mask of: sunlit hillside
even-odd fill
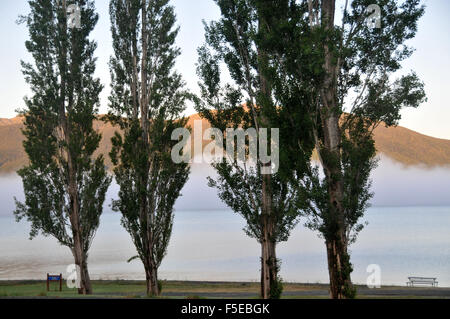
[[[376,129],[375,134],[376,145],[379,152],[396,161],[408,166],[413,165],[421,165],[430,167],[450,165],[450,140],[439,139],[421,134],[403,127],[396,127],[386,128],[381,126]],[[21,132],[23,125],[22,118],[17,117],[12,119],[0,119],[0,173],[10,173],[15,171],[25,165],[27,161],[26,155],[23,149],[22,142],[24,138]],[[109,124],[106,124],[100,121],[96,121],[95,126],[102,134],[103,138],[97,153],[105,153],[106,163],[110,168],[111,164],[108,154],[111,146],[110,140],[116,129]],[[188,125],[194,129],[194,120],[201,120],[199,114],[195,114],[189,117]],[[202,124],[203,130],[211,126],[207,121],[202,120]],[[210,142],[204,141],[203,146]]]

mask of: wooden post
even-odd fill
[[[62,280],[62,274],[60,274],[60,293],[62,290],[62,282],[63,278]]]
[[[49,275],[47,272],[47,282],[46,280],[47,291],[49,291]]]

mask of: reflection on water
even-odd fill
[[[450,286],[450,238],[448,234],[450,222],[450,207],[376,207],[370,209],[365,217],[370,224],[361,234],[357,243],[351,248],[354,267],[353,280],[359,283],[365,283],[367,276],[366,269],[369,264],[378,264],[382,267],[382,284],[405,284],[407,276],[413,275],[438,277],[441,286]],[[240,217],[227,210],[215,211],[177,211],[175,219],[174,231],[169,248],[168,254],[161,267],[160,276],[165,279],[188,280],[220,280],[257,281],[259,277],[259,247],[255,240],[245,236],[242,230],[244,225]],[[54,239],[40,237],[30,242],[26,236],[30,226],[25,223],[16,224],[12,217],[0,217],[0,279],[43,279],[47,272],[64,273],[68,264],[72,263],[70,251],[66,248],[58,245]],[[102,218],[101,225],[91,250],[89,261],[89,269],[93,279],[144,279],[143,268],[138,260],[129,263],[125,261],[136,253],[128,235],[120,225],[120,215],[113,213],[105,213]],[[293,232],[289,242],[280,244],[278,248],[278,255],[282,260],[282,276],[285,281],[306,282],[327,282],[326,255],[322,240],[309,230],[299,226]]]

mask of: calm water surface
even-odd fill
[[[353,280],[358,283],[365,283],[368,275],[365,270],[369,264],[379,264],[382,272],[382,284],[395,284],[404,285],[409,275],[438,277],[440,286],[450,286],[450,207],[372,207],[367,213],[365,219],[369,224],[362,232],[351,250],[354,267]],[[257,281],[259,277],[259,246],[255,240],[245,236],[243,219],[229,210],[176,211],[174,229],[167,255],[160,269],[161,279],[184,280],[220,280]],[[40,236],[32,241],[28,240],[30,225],[26,222],[16,223],[12,215],[0,216],[0,280],[13,279],[43,279],[47,272],[64,273],[67,266],[72,263],[72,257],[68,248],[60,246],[54,239]],[[128,263],[128,259],[136,254],[129,236],[120,225],[120,214],[105,212],[89,255],[89,270],[93,279],[144,279],[143,268],[138,260]],[[278,245],[278,255],[282,260],[282,276],[285,281],[319,283],[328,282],[325,249],[322,238],[300,225],[293,231],[289,242]]]

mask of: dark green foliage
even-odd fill
[[[159,267],[165,255],[172,231],[173,219],[173,206],[189,176],[189,168],[186,163],[174,164],[170,156],[172,147],[177,143],[170,140],[171,126],[177,126],[166,123],[165,131],[169,135],[159,139],[157,144],[162,143],[163,147],[154,146],[150,149],[142,146],[141,132],[137,124],[126,131],[124,141],[122,141],[120,135],[116,135],[113,142],[113,149],[111,153],[114,165],[118,165],[114,170],[116,181],[120,187],[118,200],[113,200],[113,209],[122,213],[122,225],[130,234],[139,254],[139,258],[148,258],[146,232],[149,226],[154,242],[153,257]],[[140,215],[141,207],[139,200],[144,195],[148,201],[147,207],[150,223]],[[145,171],[146,163],[151,163],[147,184],[142,184],[138,178]],[[183,125],[184,121],[179,121],[176,125]],[[150,137],[154,140],[158,135],[155,134]]]
[[[236,164],[235,166],[224,160],[213,165],[218,175],[217,180],[209,179],[208,186],[217,188],[220,199],[226,204],[235,212],[239,214],[246,220],[247,224],[244,230],[249,237],[254,238],[260,243],[262,239],[262,224],[261,220],[262,208],[262,180],[261,173],[252,168],[245,169]],[[296,190],[282,182],[277,175],[273,175],[271,185],[274,199],[272,209],[275,222],[275,227],[272,239],[276,242],[282,242],[287,241],[291,230],[296,226],[299,217],[297,208],[294,201],[292,200],[295,196]]]
[[[215,127],[221,129],[242,127],[246,129],[251,127],[280,128],[280,143],[288,137],[287,133],[292,126],[284,123],[287,115],[286,109],[281,107],[277,110],[273,100],[266,100],[261,90],[260,76],[263,62],[258,61],[257,45],[258,47],[257,9],[252,1],[226,1],[216,1],[221,10],[222,17],[219,21],[205,24],[206,40],[207,44],[199,49],[198,74],[201,80],[200,85],[202,98],[197,100],[196,109]],[[262,187],[261,162],[252,167],[240,165],[235,158],[231,161],[224,160],[213,165],[218,173],[217,181],[209,179],[209,186],[218,188],[220,198],[232,209],[243,216],[247,222],[246,233],[257,240],[261,240],[261,211]],[[297,191],[291,184],[282,181],[280,173],[272,175],[271,189],[273,193],[273,216],[275,223],[274,241],[278,242],[287,240],[290,231],[298,222],[298,211],[291,201]],[[223,62],[226,66],[234,83],[230,84],[222,84],[220,67]],[[290,166],[287,159],[280,164],[280,169],[284,174]],[[246,106],[242,106],[242,101],[246,101]]]
[[[169,0],[129,0],[110,0],[110,7],[114,53],[110,61],[111,81],[110,112],[107,119],[120,127],[122,132],[116,133],[112,140],[113,147],[110,156],[115,167],[114,171],[116,180],[120,187],[119,199],[113,201],[113,210],[122,212],[122,224],[129,233],[147,272],[156,271],[165,256],[172,230],[174,204],[187,180],[189,173],[188,163],[175,164],[171,158],[171,150],[178,141],[171,141],[172,130],[184,127],[188,121],[181,116],[189,95],[179,74],[173,70],[180,50],[174,45],[179,29],[175,27],[176,18],[173,7],[168,4]],[[146,11],[144,23],[142,16]]]
[[[375,2],[381,7],[381,28],[368,28],[366,21],[368,14],[365,9],[374,2],[370,0],[345,1],[343,21],[329,24],[329,19],[340,15],[332,10],[339,9],[334,0],[311,1],[306,0],[298,2],[289,2],[286,17],[283,23],[266,38],[276,55],[275,65],[281,74],[302,91],[313,123],[311,131],[325,175],[319,175],[319,167],[312,168],[305,181],[306,190],[300,192],[299,207],[303,207],[309,217],[307,226],[320,232],[327,244],[334,245],[342,262],[342,267],[336,271],[336,283],[343,286],[343,295],[354,298],[354,289],[349,285],[352,268],[347,246],[355,241],[358,233],[363,227],[361,220],[372,196],[370,175],[376,164],[376,151],[372,132],[379,125],[393,126],[399,122],[401,109],[405,107],[418,107],[425,99],[424,86],[413,72],[393,80],[394,72],[401,70],[401,62],[410,56],[413,50],[406,45],[406,41],[414,37],[417,30],[417,22],[424,12],[419,0],[409,0],[400,2],[393,0],[383,0]],[[273,16],[270,11],[276,12],[277,5],[275,1],[264,1],[269,7],[267,16]],[[305,199],[310,201],[309,207],[304,207]],[[330,267],[340,268],[332,261]],[[300,155],[304,148],[299,147]]]
[[[267,178],[262,173],[263,165],[259,160],[244,166],[236,160],[236,153],[232,158],[217,162],[213,165],[219,175],[216,180],[209,179],[209,186],[217,188],[221,199],[235,212],[244,217],[247,223],[245,230],[246,234],[258,240],[261,244],[265,245],[264,231],[269,229],[270,235],[269,241],[274,245],[279,242],[287,241],[291,231],[298,222],[300,216],[299,199],[306,192],[301,180],[309,168],[309,161],[314,145],[311,129],[313,121],[309,113],[304,88],[297,85],[302,82],[284,71],[285,66],[279,59],[272,42],[278,38],[268,31],[284,28],[284,20],[288,14],[285,10],[288,6],[287,1],[216,0],[221,12],[221,20],[205,24],[206,44],[198,49],[199,57],[197,68],[200,79],[201,98],[196,100],[196,110],[214,126],[225,132],[226,128],[256,128],[279,129],[280,139],[280,160],[276,173]],[[262,262],[270,264],[271,270],[270,296],[277,299],[280,295],[282,290],[277,273],[279,267],[273,256]],[[223,83],[221,69],[222,65],[226,67],[233,83]],[[245,156],[249,156],[248,144]],[[270,198],[268,206],[264,199]],[[302,152],[297,151],[300,145]]]
[[[419,6],[420,1],[416,0],[405,1],[399,6],[395,0],[385,0],[376,2],[382,9],[382,27],[378,29],[369,29],[364,20],[366,16],[365,8],[374,1],[351,1],[348,10],[344,12],[343,28],[336,27],[336,38],[331,39],[338,65],[337,88],[338,95],[336,111],[341,118],[341,156],[339,165],[343,175],[335,177],[343,180],[344,186],[343,204],[348,243],[354,242],[356,233],[362,229],[363,225],[358,223],[368,206],[371,197],[370,188],[370,173],[376,166],[376,151],[372,132],[379,125],[393,126],[399,122],[401,109],[405,107],[417,107],[426,100],[423,83],[419,80],[414,72],[403,76],[392,82],[393,73],[401,68],[401,62],[410,56],[413,50],[404,43],[409,39],[413,38],[417,30],[417,21],[423,14],[424,8]],[[317,209],[311,216],[313,221],[309,225],[317,229],[326,236],[327,230],[333,232],[326,221],[329,210],[326,203],[327,199],[321,193],[326,193],[327,181],[323,179],[322,186],[314,187],[314,202]],[[317,123],[318,143],[322,141],[321,123]],[[322,161],[330,161],[325,150],[321,151]],[[315,184],[318,185],[319,179],[316,173]],[[318,28],[312,32],[323,32]],[[353,236],[349,233],[355,229]]]
[[[54,236],[61,244],[74,249],[70,216],[77,213],[80,224],[83,253],[87,253],[99,224],[106,192],[110,183],[104,164],[103,155],[94,158],[93,153],[98,147],[102,136],[92,128],[98,111],[99,95],[102,89],[99,79],[94,78],[96,43],[88,39],[98,20],[93,1],[72,1],[81,7],[81,29],[68,29],[62,5],[58,5],[58,1],[46,0],[29,0],[30,14],[21,18],[29,29],[29,39],[26,43],[27,50],[33,55],[34,64],[22,62],[23,72],[32,92],[31,98],[25,98],[26,108],[20,112],[25,120],[23,132],[25,136],[24,147],[29,159],[29,165],[18,171],[23,181],[26,202],[21,203],[16,200],[15,214],[18,221],[24,218],[31,222],[31,239],[41,233],[46,236]],[[79,213],[73,211],[68,192],[69,184],[71,179],[75,181]]]
[[[359,117],[355,117],[350,121],[351,115],[348,115],[346,125],[342,139],[342,156],[341,161],[344,190],[343,205],[345,208],[346,237],[349,244],[353,243],[356,239],[357,234],[363,229],[364,225],[360,221],[366,210],[370,206],[369,202],[374,194],[370,191],[371,185],[371,181],[370,177],[371,173],[377,164],[375,144],[373,138],[371,130],[366,127],[368,121]],[[309,219],[306,225],[310,228],[316,230],[326,238],[333,235],[335,231],[333,227],[335,217],[330,212],[327,191],[328,187],[326,179],[320,177],[319,168],[317,167],[312,169],[310,178],[307,182],[310,188],[310,198],[313,204],[306,211]]]

